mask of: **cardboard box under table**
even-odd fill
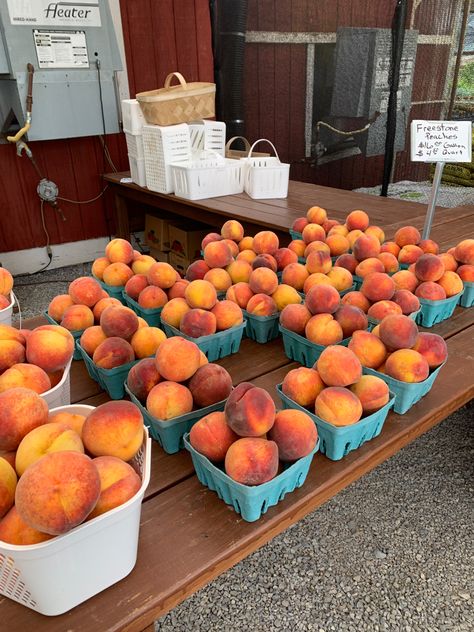
[[[169,246],[172,252],[191,262],[201,257],[201,243],[204,237],[209,233],[213,231],[212,227],[208,227],[202,224],[194,223],[187,223],[186,225],[182,225],[169,224]]]
[[[146,214],[145,219],[145,243],[151,248],[157,251],[166,251],[169,247],[169,220]]]

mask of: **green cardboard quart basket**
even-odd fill
[[[327,347],[322,345],[315,344],[304,337],[289,330],[279,324],[279,329],[282,335],[285,353],[289,359],[293,360],[311,369],[321,354]],[[350,337],[336,343],[347,347],[351,339]]]
[[[166,323],[162,323],[167,337],[180,336],[195,343],[207,357],[209,362],[214,362],[214,361],[239,351],[240,346],[243,334],[246,327],[245,319],[241,324],[224,331],[217,332],[207,336],[202,336],[198,338],[194,338],[186,335],[179,330]]]
[[[151,415],[143,405],[129,389],[126,381],[124,387],[131,400],[141,411],[145,424],[149,430],[151,437],[159,443],[167,454],[173,454],[184,448],[183,437],[185,433],[189,433],[192,427],[196,422],[212,412],[224,410],[227,399],[221,401],[211,405],[168,420],[161,420]]]
[[[124,290],[122,293],[123,299],[126,305],[132,309],[138,316],[142,318],[147,322],[149,326],[156,327],[163,329],[161,322],[161,317],[162,307],[158,308],[144,308],[136,301],[129,296]]]
[[[278,313],[268,316],[261,316],[248,313],[244,308],[242,311],[246,322],[245,334],[249,338],[261,344],[266,343],[276,338],[280,335],[279,324],[279,320],[280,314]]]
[[[474,282],[470,282],[464,281],[464,290],[459,299],[459,305],[465,308],[468,308],[474,306]]]
[[[127,305],[123,296],[124,288],[126,286],[111,286],[106,284],[101,280],[96,277],[97,276],[91,275],[101,286],[108,294],[109,296],[118,299],[123,305]]]
[[[447,361],[431,372],[427,379],[419,383],[411,383],[403,382],[368,367],[363,367],[363,375],[373,375],[378,377],[385,381],[389,388],[390,392],[395,394],[394,411],[399,414],[404,414],[415,404],[430,391],[441,369]]]
[[[69,332],[74,336],[74,347],[73,360],[81,360],[82,356],[80,352],[77,348],[76,343],[80,338],[85,330],[77,330]],[[44,310],[43,315],[47,320],[51,324],[59,326],[61,324],[56,321]]]
[[[282,390],[282,384],[277,384],[276,389],[284,408],[293,408],[304,412],[309,415],[317,426],[320,443],[320,452],[332,460],[336,461],[341,459],[349,453],[380,434],[389,411],[395,401],[395,395],[391,392],[389,402],[376,412],[361,419],[356,423],[348,426],[335,426],[325,421],[284,394]]]
[[[123,399],[125,392],[124,387],[124,383],[131,368],[141,360],[137,360],[111,369],[106,369],[96,366],[93,361],[86,352],[77,340],[76,345],[86,365],[89,376],[99,384],[103,390],[107,392],[112,399]]]
[[[289,229],[289,233],[293,241],[294,240],[302,240],[302,233]]]
[[[429,328],[451,317],[457,305],[462,297],[463,292],[459,293],[446,299],[436,300],[430,300],[419,298],[420,304],[421,306],[416,318],[416,324]]]
[[[319,439],[314,449],[310,454],[292,463],[284,464],[285,469],[273,479],[260,485],[252,486],[243,485],[230,478],[221,467],[217,466],[193,448],[189,441],[189,433],[184,436],[184,446],[190,453],[197,476],[202,485],[217,493],[218,497],[233,508],[246,522],[253,522],[259,519],[268,509],[282,500],[285,496],[304,484],[314,455],[319,447]]]

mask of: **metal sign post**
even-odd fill
[[[443,162],[438,162],[436,164],[430,196],[428,202],[427,212],[422,235],[422,239],[425,240],[429,238],[430,233],[435,210],[437,197],[440,184],[445,163]]]

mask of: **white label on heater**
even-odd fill
[[[39,68],[89,68],[89,61],[88,57],[85,33],[84,31],[49,31],[34,29],[33,33]]]
[[[425,162],[472,162],[472,121],[437,121],[415,120],[411,124],[411,160]]]
[[[97,27],[101,26],[101,22],[99,4],[99,0],[85,0],[57,2],[52,2],[49,0],[7,0],[11,24],[16,25],[34,25],[38,26],[42,25],[55,26],[88,26]]]

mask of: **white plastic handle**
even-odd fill
[[[266,142],[270,144],[274,151],[275,155],[280,162],[279,156],[275,147],[271,141],[267,139],[262,138],[254,142],[250,148],[247,158],[250,158],[253,150],[256,145],[261,142]]]

